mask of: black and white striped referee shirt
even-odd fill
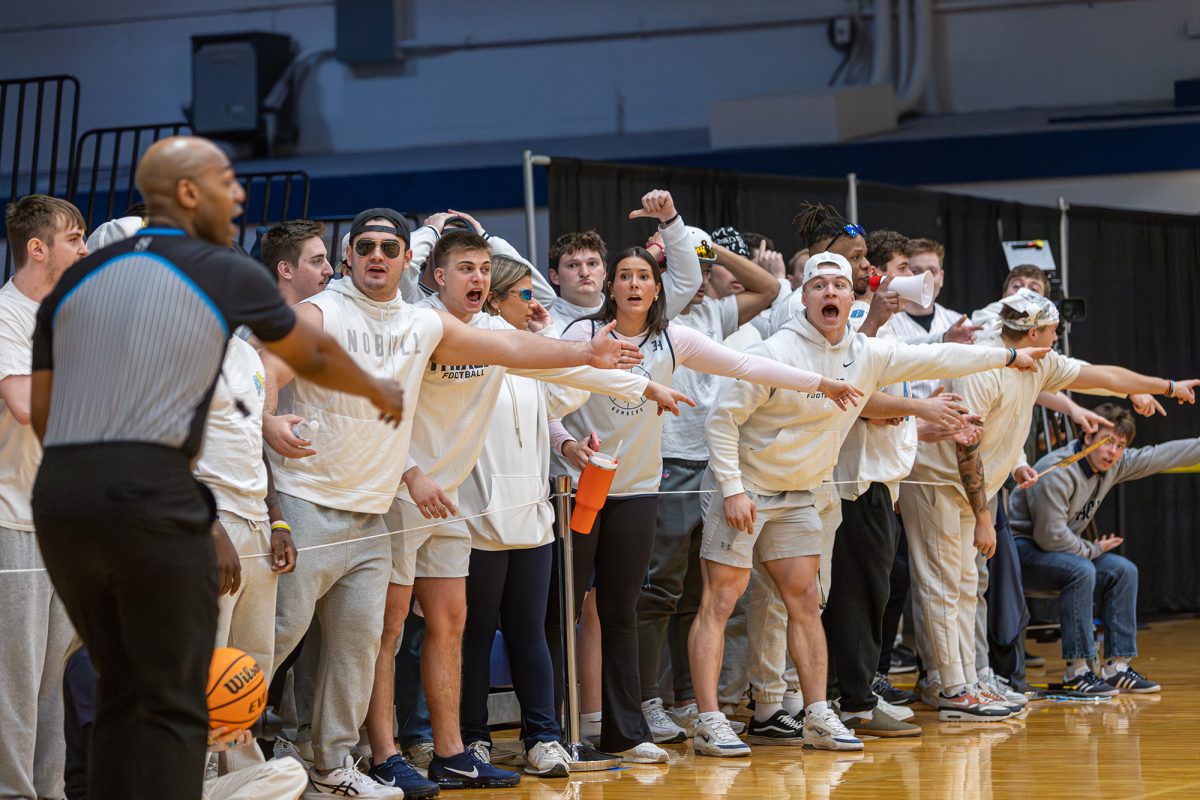
[[[191,458],[199,451],[207,411],[231,330],[245,324],[263,341],[279,340],[292,330],[296,319],[263,265],[173,228],[145,228],[134,237],[97,251],[70,268],[40,306],[33,343],[32,370],[54,370],[45,447],[113,442],[155,443],[180,449]]]

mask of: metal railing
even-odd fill
[[[0,80],[0,169],[8,168],[7,197],[11,200],[26,194],[37,193],[56,195],[66,187],[73,168],[73,150],[78,124],[80,89],[79,81],[71,75],[53,75]],[[4,277],[6,281],[10,272],[11,254],[5,246]]]
[[[296,170],[239,174],[239,179],[246,190],[246,199],[243,205],[244,213],[239,219],[239,238],[248,248],[251,243],[245,242],[247,228],[290,219],[307,218],[311,187],[311,179],[305,171]]]
[[[147,148],[159,139],[191,131],[187,123],[181,121],[143,125],[92,129],[82,134],[76,145],[73,171],[68,196],[82,211],[89,230],[119,215],[140,200],[134,181],[136,165]]]

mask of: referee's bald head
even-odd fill
[[[191,136],[174,136],[157,141],[148,149],[137,167],[135,179],[139,191],[145,200],[150,224],[163,223],[175,225],[190,234],[225,247],[230,245],[236,233],[232,220],[241,214],[245,193],[235,174],[230,160],[220,148],[207,139]]]

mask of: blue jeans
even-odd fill
[[[1025,588],[1043,591],[1060,591],[1059,603],[1063,658],[1068,659],[1084,659],[1096,656],[1092,627],[1094,600],[1098,592],[1100,613],[1105,629],[1105,657],[1129,659],[1136,657],[1136,610],[1138,575],[1137,567],[1128,559],[1110,552],[1091,560],[1068,553],[1043,551],[1031,538],[1020,537],[1016,539]]]

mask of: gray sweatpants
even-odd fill
[[[273,671],[291,653],[305,633],[315,612],[322,626],[312,725],[315,766],[323,770],[338,768],[359,740],[359,731],[368,710],[385,611],[387,586],[392,567],[390,542],[386,536],[355,542],[349,540],[387,532],[381,515],[350,512],[323,507],[280,492],[279,499],[283,513],[291,525],[298,548],[333,545],[299,553],[296,571],[279,577],[275,622],[276,638]]]
[[[246,558],[270,552],[270,531],[267,522],[250,520],[221,509],[218,518],[242,560],[241,581],[237,593],[221,595],[218,600],[219,607],[216,647],[235,647],[253,657],[263,670],[269,684],[274,660],[275,614],[278,576],[271,572],[271,557]],[[222,773],[232,772],[265,761],[261,750],[256,747],[241,747],[222,754]]]
[[[65,745],[63,735],[63,702],[62,679],[66,653],[74,631],[45,571],[0,575],[0,732],[0,797],[11,798],[63,797],[64,791]],[[0,527],[0,569],[44,569],[35,533]]]

